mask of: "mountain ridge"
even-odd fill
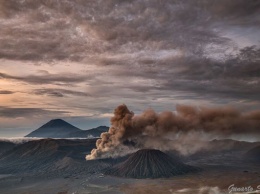
[[[99,137],[101,133],[106,132],[108,131],[109,127],[105,126],[101,126],[87,130],[82,130],[67,122],[61,119],[52,119],[37,129],[26,135],[25,137],[29,137],[48,138],[83,138],[91,136],[94,137]]]

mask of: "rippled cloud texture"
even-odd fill
[[[66,0],[62,1],[54,0],[0,0],[0,123],[1,129],[12,129],[28,127],[33,128],[47,121],[51,118],[61,117],[66,119],[82,128],[87,128],[91,125],[107,124],[114,108],[119,104],[125,103],[137,113],[150,107],[157,111],[174,110],[176,104],[188,104],[196,106],[234,106],[239,109],[251,110],[260,109],[260,65],[259,61],[260,51],[260,40],[259,36],[260,24],[260,1],[228,0],[193,1],[167,0],[163,1],[155,0],[138,0],[134,1],[120,0]]]

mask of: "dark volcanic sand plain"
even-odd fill
[[[233,184],[237,187],[245,187],[250,186],[255,189],[260,183],[260,166],[258,162],[248,157],[248,151],[260,145],[259,143],[236,142],[230,143],[233,145],[226,150],[210,151],[201,152],[191,156],[182,158],[184,163],[201,168],[202,171],[195,173],[190,173],[169,178],[151,179],[137,179],[116,177],[103,174],[104,170],[125,160],[126,158],[115,160],[108,160],[86,161],[82,157],[90,151],[90,147],[95,147],[94,140],[88,140],[71,143],[64,141],[55,140],[50,143],[45,141],[39,142],[41,146],[37,150],[49,154],[48,157],[52,158],[50,164],[46,159],[45,165],[41,164],[31,169],[28,167],[18,166],[25,163],[28,155],[32,161],[35,153],[27,152],[27,155],[24,159],[20,153],[20,149],[16,148],[16,152],[9,150],[9,154],[0,156],[0,194],[26,194],[35,193],[52,194],[109,193],[127,193],[131,194],[146,193],[152,194],[177,193],[189,193],[193,194],[200,193],[204,194],[209,193],[228,193],[228,187]],[[70,149],[76,145],[81,148],[79,152]],[[39,162],[43,157],[39,154],[36,158],[35,162]],[[56,150],[47,151],[44,145],[48,145],[47,148],[53,147]],[[217,145],[224,142],[218,141],[210,143]],[[83,153],[84,145],[89,148]],[[77,155],[83,156],[77,159]],[[53,159],[53,155],[58,157]],[[12,162],[9,160],[16,160]]]

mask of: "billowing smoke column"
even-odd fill
[[[114,115],[111,119],[111,126],[109,131],[101,134],[101,139],[97,139],[96,146],[97,148],[92,150],[91,154],[86,156],[87,160],[110,157],[116,157],[130,153],[140,148],[154,148],[166,150],[167,149],[175,149],[185,154],[185,146],[198,150],[201,145],[197,143],[195,145],[194,140],[199,139],[205,136],[210,137],[229,137],[233,135],[241,135],[245,134],[254,135],[260,135],[260,111],[258,111],[247,113],[242,113],[230,107],[220,108],[200,108],[182,105],[177,105],[175,112],[166,111],[158,114],[151,109],[146,110],[141,115],[136,115],[128,109],[126,105],[119,105],[114,111]]]

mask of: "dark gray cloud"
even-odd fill
[[[196,57],[178,56],[161,58],[158,61],[152,54],[146,56],[145,59],[141,57],[123,56],[123,58],[131,58],[124,60],[124,65],[113,64],[111,70],[106,73],[103,68],[102,72],[95,71],[95,74],[85,75],[89,72],[83,72],[79,75],[73,74],[56,74],[44,73],[39,75],[19,76],[14,76],[6,74],[0,74],[1,79],[8,79],[26,82],[32,84],[53,84],[58,85],[63,84],[67,85],[69,84],[86,83],[90,85],[90,91],[86,92],[81,90],[76,91],[63,88],[46,88],[33,90],[33,94],[40,95],[45,95],[58,97],[71,96],[87,96],[119,98],[139,98],[141,94],[145,94],[153,96],[162,96],[166,93],[173,92],[189,92],[194,93],[192,98],[200,99],[207,98],[207,99],[220,98],[243,99],[259,101],[260,85],[260,68],[259,63],[260,49],[256,46],[250,46],[242,49],[235,55],[231,56],[224,60],[219,60],[213,59],[203,56]],[[152,62],[143,64],[139,66],[144,60]],[[189,93],[185,98],[191,98]],[[197,97],[193,96],[197,93]]]
[[[163,0],[134,0],[66,0],[62,1],[50,0],[46,1],[40,0],[12,0],[0,1],[0,56],[1,62],[0,80],[9,81],[11,87],[2,90],[15,92],[19,81],[24,83],[24,91],[20,91],[23,97],[19,103],[38,107],[38,102],[25,102],[28,98],[34,100],[44,96],[46,106],[53,106],[74,111],[75,115],[83,115],[83,111],[95,115],[109,113],[120,103],[127,103],[134,110],[142,110],[151,105],[159,111],[164,108],[168,108],[171,103],[176,103],[175,99],[186,101],[192,100],[209,101],[220,104],[245,100],[259,104],[260,95],[259,42],[258,33],[260,29],[260,2],[256,0],[196,0]],[[9,60],[21,69],[23,64],[37,64],[27,71],[15,72],[10,68],[4,68],[5,62]],[[64,68],[63,73],[56,73],[66,64],[71,63],[69,67]],[[78,70],[77,74],[69,73]],[[90,96],[96,98],[86,98]],[[61,98],[67,96],[71,98]]]
[[[140,0],[134,1],[102,0],[100,1],[86,0],[74,1],[70,0],[66,1],[47,1],[35,0],[36,1],[27,0],[23,1],[11,0],[10,1],[0,1],[1,17],[5,19],[1,23],[0,38],[0,54],[1,58],[20,60],[46,61],[57,60],[67,60],[80,61],[84,59],[90,59],[92,54],[109,53],[130,53],[140,50],[182,49],[188,53],[199,53],[203,51],[208,44],[230,44],[230,40],[219,33],[218,26],[233,25],[256,25],[259,20],[259,1],[230,0],[192,1],[180,1],[176,0],[172,1],[161,1],[157,0],[145,1]]]
[[[260,48],[257,46],[251,46],[241,49],[237,54],[230,56],[224,60],[220,60],[209,58],[205,56],[191,57],[193,56],[181,56],[165,58],[158,61],[152,56],[146,56],[146,61],[152,61],[152,64],[148,63],[144,64],[140,67],[134,64],[136,61],[139,65],[144,59],[138,57],[124,64],[129,65],[124,68],[115,66],[115,71],[111,73],[113,75],[122,80],[122,84],[114,86],[121,91],[124,89],[129,89],[136,92],[153,96],[162,95],[168,91],[173,93],[182,91],[187,93],[191,92],[199,95],[195,98],[207,99],[220,98],[243,99],[259,101],[260,86],[260,59]],[[111,90],[105,86],[99,91],[106,92]],[[138,79],[145,82],[143,84],[139,82],[127,81],[125,80],[134,80]],[[135,97],[137,93],[127,94]],[[112,88],[111,93],[116,93]],[[130,65],[134,68],[129,68]],[[190,97],[188,94],[186,98]]]
[[[33,94],[40,95],[46,95],[56,97],[66,97],[68,95],[76,96],[80,96],[84,97],[91,96],[88,93],[80,91],[71,90],[56,88],[45,88],[43,89],[37,89],[33,91]]]
[[[20,81],[25,82],[32,84],[54,84],[58,85],[60,84],[67,83],[71,84],[83,82],[87,80],[87,79],[85,76],[73,74],[53,74],[37,75],[19,76],[10,75],[5,73],[1,73],[0,71],[0,79],[7,79]]]
[[[58,115],[65,115],[70,112],[64,111],[50,110],[38,108],[13,108],[2,106],[0,106],[0,117],[15,118],[29,118],[46,117],[48,118],[52,116],[55,118]]]
[[[202,58],[185,58],[178,61],[182,68],[176,73],[173,71],[168,70],[168,74],[164,74],[165,78],[164,87],[175,90],[191,91],[196,92],[202,94],[206,94],[219,95],[223,97],[244,98],[244,99],[259,100],[260,87],[260,48],[253,46],[242,48],[236,56],[231,57],[224,61],[219,61],[201,57]]]
[[[15,93],[15,92],[7,90],[0,90],[0,94],[11,94]]]
[[[259,20],[260,2],[257,0],[248,1],[240,0],[212,0],[210,1],[204,1],[205,5],[206,10],[208,8],[211,13],[212,17],[221,20],[225,19],[227,23],[235,25],[257,25],[259,26],[260,22],[259,24],[260,18]]]

